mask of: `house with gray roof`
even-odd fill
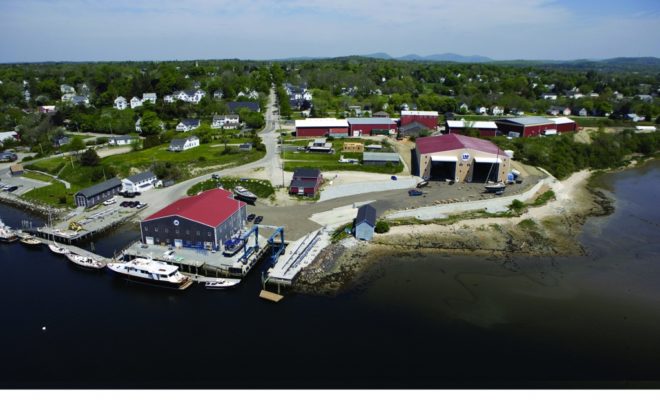
[[[143,192],[152,189],[158,180],[158,179],[154,173],[150,171],[145,171],[122,179],[122,191],[130,193]]]
[[[78,192],[74,196],[74,200],[77,206],[88,208],[100,203],[111,198],[120,192],[122,188],[122,183],[119,179],[115,177],[90,187],[84,189]]]
[[[186,132],[199,128],[202,122],[198,119],[183,119],[176,127],[176,131],[181,132]]]
[[[189,137],[180,139],[173,139],[170,144],[169,151],[179,152],[180,151],[184,151],[196,147],[200,146],[200,141],[198,137],[194,136]]]
[[[374,233],[376,222],[376,209],[372,206],[368,204],[361,206],[358,210],[357,216],[355,220],[355,235],[356,239],[360,240],[364,240],[368,241],[372,239]]]

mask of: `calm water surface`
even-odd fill
[[[605,177],[602,182],[617,197],[614,215],[589,220],[580,239],[590,255],[585,257],[517,258],[508,263],[483,258],[431,255],[389,258],[372,267],[350,291],[334,298],[289,295],[277,306],[259,299],[259,273],[252,273],[244,284],[232,291],[206,291],[197,285],[182,293],[126,283],[107,273],[82,271],[44,247],[34,250],[19,244],[0,245],[2,325],[0,340],[4,345],[0,367],[1,388],[137,388],[388,387],[583,387],[660,386],[660,206],[660,162]],[[96,251],[108,256],[139,236],[134,228],[124,228],[94,242]],[[0,216],[13,227],[29,217],[36,225],[39,219],[0,205]]]

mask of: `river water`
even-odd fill
[[[0,368],[0,388],[451,388],[660,387],[660,206],[660,163],[652,162],[643,167],[604,176],[600,183],[616,196],[616,211],[610,216],[589,218],[580,239],[589,254],[585,257],[515,258],[510,262],[478,257],[430,254],[388,258],[371,267],[350,290],[334,298],[293,294],[277,305],[259,299],[260,275],[254,271],[240,287],[231,291],[206,291],[197,285],[182,293],[128,283],[105,272],[82,271],[44,247],[34,250],[19,244],[0,245],[0,268],[5,286],[0,290],[1,318],[0,341],[4,346]],[[134,227],[125,227],[95,241],[94,248],[108,256],[139,236]],[[0,206],[0,217],[14,227],[27,218],[38,225],[39,219],[5,206]]]

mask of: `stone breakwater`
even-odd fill
[[[0,192],[0,202],[2,202],[24,210],[44,216],[50,215],[55,219],[61,218],[69,211],[61,208],[52,207],[28,201],[21,198],[5,192]]]

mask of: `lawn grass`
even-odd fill
[[[54,180],[51,176],[45,175],[41,173],[26,170],[22,175],[22,177],[30,179],[37,180],[45,182],[50,182]]]
[[[72,186],[71,189],[66,189],[63,183],[55,181],[49,185],[39,188],[34,189],[22,195],[23,198],[28,200],[47,205],[58,207],[65,207],[74,208],[76,207],[73,196],[76,192],[80,190],[81,188],[77,186]]]
[[[187,192],[188,195],[193,195],[201,191],[209,190],[217,187],[220,185],[227,190],[233,190],[235,186],[239,185],[244,187],[260,198],[268,198],[274,194],[274,189],[270,181],[266,180],[232,177],[222,177],[219,179],[210,179],[196,184],[189,188]]]

